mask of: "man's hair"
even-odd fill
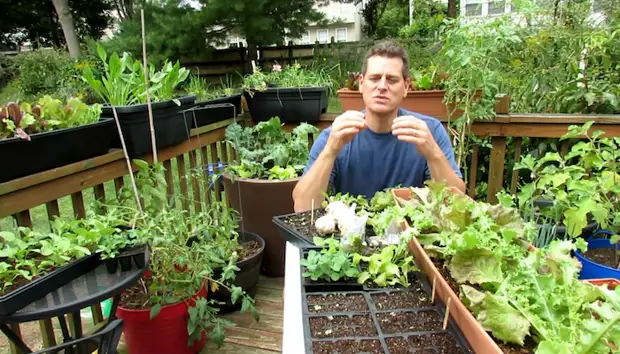
[[[391,58],[400,58],[403,63],[402,74],[405,81],[409,76],[409,58],[407,53],[404,48],[403,48],[394,42],[389,40],[385,40],[377,43],[371,48],[370,48],[365,57],[362,67],[362,74],[366,75],[368,59],[374,56],[379,56]]]

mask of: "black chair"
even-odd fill
[[[95,334],[74,340],[52,347],[44,349],[35,353],[36,354],[90,354],[94,352],[94,350],[88,349],[90,344],[94,344],[97,345],[97,354],[117,354],[117,348],[123,329],[123,320],[117,319],[112,322]]]

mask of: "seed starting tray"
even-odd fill
[[[349,281],[333,282],[312,282],[301,275],[305,269],[302,265],[300,271],[301,280],[302,312],[305,352],[309,354],[338,353],[338,354],[371,353],[397,354],[402,353],[472,353],[470,346],[452,319],[449,319],[447,329],[443,331],[443,324],[445,316],[445,306],[437,296],[434,303],[430,302],[432,289],[423,273],[416,273],[410,278],[411,286],[407,288],[373,288],[356,284],[356,286]],[[397,296],[411,296],[409,300],[417,296],[419,306],[408,306],[409,301],[399,302],[398,308],[383,308],[377,305],[382,294],[390,298]],[[311,323],[317,323],[324,326],[319,332],[312,333]],[[322,302],[311,304],[308,298],[319,299],[327,296],[332,297]],[[423,330],[422,325],[430,322],[433,327],[429,330]],[[350,331],[360,327],[363,335],[356,335]],[[301,248],[300,255],[302,260],[309,250]],[[351,322],[354,318],[361,318],[362,326]],[[339,346],[330,348],[335,342]],[[342,299],[334,301],[333,296]],[[414,293],[411,295],[400,295],[406,293]],[[389,350],[397,346],[396,350]]]

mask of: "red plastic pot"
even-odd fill
[[[609,289],[612,290],[616,288],[618,286],[620,286],[620,280],[612,278],[602,278],[600,279],[591,279],[585,280],[588,282],[594,284],[592,285],[601,286],[607,284]]]
[[[193,346],[188,346],[189,340],[189,335],[187,331],[188,313],[188,304],[184,301],[172,305],[164,306],[156,317],[150,320],[150,309],[140,310],[133,310],[117,307],[116,317],[124,320],[124,327],[123,331],[129,354],[196,354],[202,349],[207,339],[206,332],[200,340],[194,342]],[[199,291],[188,302],[192,305],[197,297],[206,297],[208,292],[205,281]]]

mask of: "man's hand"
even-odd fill
[[[324,150],[332,156],[337,156],[341,150],[343,146],[350,142],[359,132],[367,127],[367,124],[364,118],[364,113],[357,111],[347,111],[336,118],[331,126],[332,128]]]
[[[397,136],[399,140],[408,142],[416,145],[419,152],[427,160],[434,159],[443,156],[443,153],[436,142],[426,123],[422,120],[412,116],[402,116],[394,119],[392,127],[392,131],[393,135]]]

